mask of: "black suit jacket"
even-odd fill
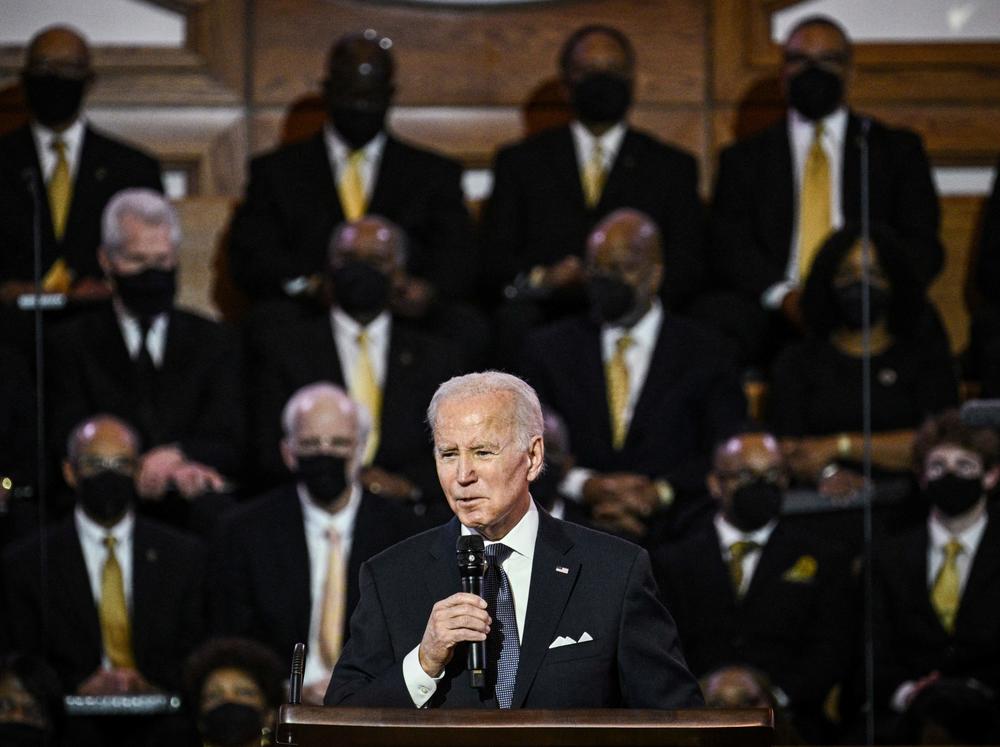
[[[569,126],[549,130],[500,150],[494,163],[494,188],[484,216],[483,235],[488,284],[497,285],[509,282],[517,273],[530,271],[533,266],[550,264],[572,254],[583,258],[587,236],[598,221],[617,208],[631,207],[647,213],[662,231],[666,269],[663,296],[671,308],[693,297],[702,281],[704,213],[697,191],[697,163],[690,154],[661,142],[639,130],[628,128],[597,205],[589,209],[584,198],[573,138]]]
[[[924,524],[876,545],[873,568],[875,584],[874,608],[876,703],[886,704],[899,685],[906,681],[915,681],[937,669],[945,677],[972,677],[995,689],[1000,687],[1000,523],[992,516],[977,550],[961,600],[953,635],[945,631],[931,605],[927,573],[928,527]]]
[[[693,672],[700,677],[728,664],[750,665],[764,672],[788,695],[793,708],[820,707],[831,688],[846,675],[855,612],[848,558],[842,552],[779,523],[766,543],[746,593],[741,600],[734,595],[727,563],[723,561],[718,533],[713,525],[653,553],[653,566],[666,602],[675,616],[687,659]]]
[[[413,330],[393,319],[391,330],[383,395],[380,440],[373,464],[392,472],[401,473],[419,485],[427,498],[440,494],[428,430],[424,422],[427,405],[440,383],[462,372],[461,356],[451,343]],[[257,464],[270,475],[287,474],[279,459],[278,445],[282,437],[281,412],[289,397],[298,389],[313,382],[327,380],[346,388],[345,379],[338,356],[329,314],[262,330],[252,345],[250,366],[254,377],[252,399],[255,422]]]
[[[680,708],[702,705],[699,687],[685,666],[672,619],[658,599],[646,551],[622,540],[556,519],[539,510],[539,526],[532,564],[531,584],[512,708]],[[402,659],[420,642],[433,604],[462,590],[454,552],[461,525],[456,519],[391,548],[361,566],[361,599],[351,622],[351,638],[334,671],[326,698],[327,705],[414,707],[402,678]],[[459,645],[429,706],[453,708],[496,707],[495,699],[469,687],[465,647]],[[548,648],[557,636],[581,637],[587,631],[595,640],[556,648]]]
[[[752,137],[734,144],[721,152],[711,216],[711,255],[717,284],[746,293],[756,301],[766,289],[785,278],[797,206],[787,120],[783,121]],[[927,157],[919,136],[907,130],[893,129],[869,119],[871,220],[895,231],[909,256],[914,276],[927,286],[943,266],[943,247],[939,239],[939,207]],[[850,113],[844,146],[841,197],[845,223],[860,223],[860,144],[862,140],[862,119]]]
[[[230,264],[235,282],[254,299],[282,294],[281,285],[286,279],[325,271],[329,239],[334,228],[345,219],[322,132],[311,139],[285,146],[252,161],[245,200],[235,215],[231,229]],[[469,221],[461,189],[461,168],[456,162],[402,142],[388,135],[367,212],[388,218],[407,231],[408,243],[407,271],[426,279],[447,296],[467,295],[476,265]]]
[[[210,594],[213,632],[218,635],[231,635],[251,637],[270,647],[284,659],[290,656],[295,643],[308,641],[312,607],[310,579],[310,565],[301,504],[294,485],[285,484],[233,513],[224,524],[214,544],[212,569],[216,576]],[[417,531],[416,521],[411,513],[383,498],[365,493],[362,497],[354,525],[349,559],[345,627],[359,597],[358,576],[362,562]]]
[[[8,617],[12,644],[16,650],[44,655],[60,677],[67,692],[72,692],[101,665],[102,649],[99,619],[74,521],[72,515],[46,532],[48,572],[43,586],[39,557],[42,539],[40,534],[9,549],[4,559],[6,591],[4,616]],[[173,690],[180,686],[180,668],[185,657],[202,641],[205,629],[204,586],[204,549],[196,539],[138,516],[133,536],[131,626],[134,654],[138,670],[154,685]]]
[[[30,127],[26,125],[0,138],[0,282],[10,280],[31,281],[33,277],[33,206],[24,174],[31,173],[39,190],[41,209],[41,239],[43,275],[57,258],[64,257],[77,277],[102,277],[96,254],[101,238],[101,219],[104,208],[114,194],[127,187],[144,187],[162,192],[159,164],[155,159],[140,151],[101,134],[90,126],[86,127],[64,235],[61,241],[57,241],[53,232],[44,180]]]
[[[69,431],[84,418],[102,411],[119,416],[139,429],[146,449],[163,444],[178,443],[188,457],[211,465],[230,475],[237,472],[241,465],[243,429],[240,355],[236,337],[225,326],[179,309],[170,310],[163,361],[156,375],[155,416],[146,424],[138,415],[140,410],[137,369],[129,357],[117,318],[110,304],[64,324],[52,333],[49,356],[50,419],[55,450],[61,455]]]
[[[701,494],[708,465],[708,456],[715,441],[743,419],[746,407],[731,346],[710,330],[694,322],[666,314],[622,450],[613,448],[599,326],[584,316],[563,320],[536,332],[527,341],[524,358],[524,374],[541,399],[563,417],[577,465],[603,472],[628,471],[667,479],[678,489]]]

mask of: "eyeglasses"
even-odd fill
[[[311,456],[326,452],[332,452],[338,454],[347,455],[352,454],[356,447],[356,440],[341,436],[332,436],[330,437],[308,437],[294,440],[295,452],[301,456]]]
[[[844,52],[831,52],[815,55],[811,55],[801,52],[786,52],[784,55],[784,63],[790,65],[796,65],[812,63],[828,67],[843,67],[847,65],[850,59],[849,55]]]
[[[750,469],[746,469],[726,471],[716,471],[715,474],[720,480],[734,484],[741,485],[760,480],[773,485],[784,486],[787,481],[787,476],[785,472],[777,467],[763,472],[758,472]]]
[[[982,477],[983,471],[982,465],[974,459],[959,457],[950,463],[942,459],[933,459],[928,461],[925,468],[925,475],[928,480],[935,480],[950,472],[961,478],[969,479]]]
[[[133,475],[137,462],[134,457],[122,456],[105,457],[86,455],[79,458],[76,463],[76,471],[83,476],[91,476],[100,472],[109,471],[129,476]]]

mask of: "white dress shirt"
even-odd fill
[[[142,341],[142,332],[140,323],[137,317],[129,312],[125,306],[116,298],[112,304],[130,359],[134,361],[138,357]],[[145,341],[147,350],[156,368],[161,368],[163,363],[169,319],[168,312],[163,312],[153,318]]]
[[[513,550],[501,566],[509,579],[513,597],[519,640],[523,640],[523,634],[529,595],[532,563],[538,528],[538,511],[532,499],[526,515],[499,541]],[[419,708],[424,706],[436,690],[437,684],[444,677],[444,671],[436,678],[428,676],[419,663],[419,643],[403,660],[403,677],[415,706]],[[479,533],[463,525],[460,530],[463,536]],[[487,547],[496,543],[483,537]]]
[[[354,526],[361,499],[361,491],[358,485],[353,485],[348,503],[339,512],[331,513],[316,505],[311,499],[307,488],[299,482],[297,491],[302,509],[307,550],[309,556],[311,613],[310,617],[307,654],[303,682],[306,686],[319,682],[328,683],[332,672],[323,665],[319,642],[323,601],[328,567],[329,547],[328,529],[333,528],[339,536],[343,562],[345,566],[349,561]]]
[[[788,262],[784,280],[773,285],[764,292],[762,302],[766,308],[778,309],[787,293],[799,286],[799,256],[798,196],[800,192],[806,161],[813,141],[816,122],[804,117],[794,109],[790,109],[787,121],[794,176],[795,213]],[[831,231],[841,228],[844,222],[842,206],[842,178],[844,150],[848,120],[848,110],[841,106],[823,120],[824,130],[821,143],[829,164],[830,184],[830,207]]]
[[[331,325],[335,343],[343,374],[349,393],[355,398],[353,375],[356,368],[359,354],[358,336],[363,330],[367,335],[367,347],[373,370],[378,386],[384,389],[391,332],[391,318],[388,312],[384,311],[364,327],[338,307],[334,305],[331,310]]]
[[[359,150],[364,154],[359,167],[366,200],[370,200],[374,189],[386,141],[386,136],[384,132],[380,132]],[[324,139],[328,156],[338,187],[346,172],[350,156],[354,151],[344,142],[331,124],[327,123],[324,127]]]
[[[609,175],[627,130],[626,124],[622,122],[617,123],[601,136],[595,137],[580,121],[574,120],[570,125],[570,130],[573,138],[578,167],[582,183],[585,170],[591,159],[596,143],[600,144],[602,151],[602,158],[604,173]]]
[[[754,573],[759,563],[763,549],[777,525],[777,520],[772,520],[760,528],[751,532],[746,532],[734,526],[720,513],[716,515],[714,522],[720,542],[720,549],[724,561],[728,567],[731,557],[730,549],[733,544],[740,541],[747,541],[756,543],[758,547],[752,551],[745,554],[742,561],[742,582],[738,594],[745,594],[751,584]]]
[[[75,182],[80,160],[85,132],[85,123],[83,118],[79,118],[63,132],[58,133],[36,122],[32,122],[30,126],[41,168],[44,181],[47,185],[57,162],[57,156],[51,145],[54,138],[60,138],[66,145],[65,153],[70,173],[71,182]]]

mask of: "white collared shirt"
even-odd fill
[[[303,679],[304,684],[308,685],[318,682],[328,683],[333,670],[324,667],[320,651],[319,640],[323,598],[328,567],[329,547],[328,529],[334,529],[340,538],[342,561],[345,565],[349,562],[354,526],[361,499],[361,488],[353,484],[348,502],[343,508],[335,513],[331,513],[313,503],[305,485],[299,482],[296,487],[302,511],[307,550],[309,557],[311,610],[306,664]]]
[[[376,380],[380,388],[384,389],[391,331],[391,318],[388,311],[384,311],[364,327],[338,307],[333,305],[330,314],[332,331],[344,379],[350,394],[355,397],[353,374],[356,368],[359,354],[358,337],[363,330],[367,335],[367,347]]]
[[[381,131],[360,149],[363,154],[359,169],[366,199],[370,201],[376,182],[386,141],[385,131]],[[331,124],[327,123],[324,127],[324,139],[329,160],[333,170],[338,187],[347,170],[349,158],[354,151],[344,142]]]
[[[799,285],[799,247],[798,202],[806,161],[813,141],[816,123],[806,118],[794,109],[790,109],[787,120],[788,134],[791,151],[794,178],[795,214],[789,252],[789,258],[784,280],[772,286],[765,291],[762,298],[763,306],[770,308],[778,308],[787,293]],[[848,121],[848,110],[842,106],[822,120],[824,130],[821,144],[828,160],[830,179],[830,207],[831,231],[840,229],[844,222],[842,206],[842,188],[843,157]]]
[[[523,639],[530,586],[532,562],[539,524],[538,511],[532,498],[528,510],[518,523],[499,541],[513,550],[501,566],[509,579],[514,602],[519,641]],[[414,705],[419,708],[424,706],[436,690],[437,684],[444,676],[443,672],[436,678],[430,677],[419,664],[419,642],[403,660],[403,677]],[[460,533],[464,536],[479,533],[462,525]],[[485,544],[489,546],[496,543],[484,537]]]
[[[738,594],[745,594],[751,584],[753,576],[762,554],[763,549],[777,525],[777,520],[772,520],[760,528],[751,532],[746,532],[737,528],[727,521],[720,512],[715,516],[714,523],[720,542],[720,549],[724,562],[728,564],[731,558],[731,547],[735,542],[746,541],[755,543],[759,546],[752,551],[745,554],[742,561],[742,581]]]
[[[130,359],[135,361],[138,356],[142,342],[142,330],[138,318],[129,312],[125,306],[116,298],[112,304]],[[156,368],[162,368],[165,351],[166,339],[169,322],[169,316],[167,312],[162,312],[153,318],[145,341],[147,350]]]
[[[988,517],[984,510],[979,518],[963,531],[954,536],[932,512],[928,520],[929,541],[927,551],[927,569],[928,589],[932,588],[945,559],[945,547],[953,538],[958,540],[964,549],[955,558],[959,577],[959,588],[960,598],[964,591],[975,555],[986,528]]]
[[[578,168],[582,182],[585,169],[590,162],[596,143],[600,144],[602,152],[602,161],[605,174],[610,173],[627,130],[627,126],[624,121],[617,123],[598,138],[579,121],[575,120],[570,123],[570,129],[573,139]]]
[[[61,139],[66,145],[66,157],[70,173],[71,181],[75,181],[79,166],[85,132],[85,123],[82,116],[61,133],[57,133],[37,122],[32,122],[30,126],[44,181],[47,185],[51,177],[57,161],[57,155],[50,145],[55,138]]]

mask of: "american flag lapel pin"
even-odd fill
[[[564,574],[568,574],[570,572],[569,571],[568,567],[564,566],[556,566],[556,572]]]

